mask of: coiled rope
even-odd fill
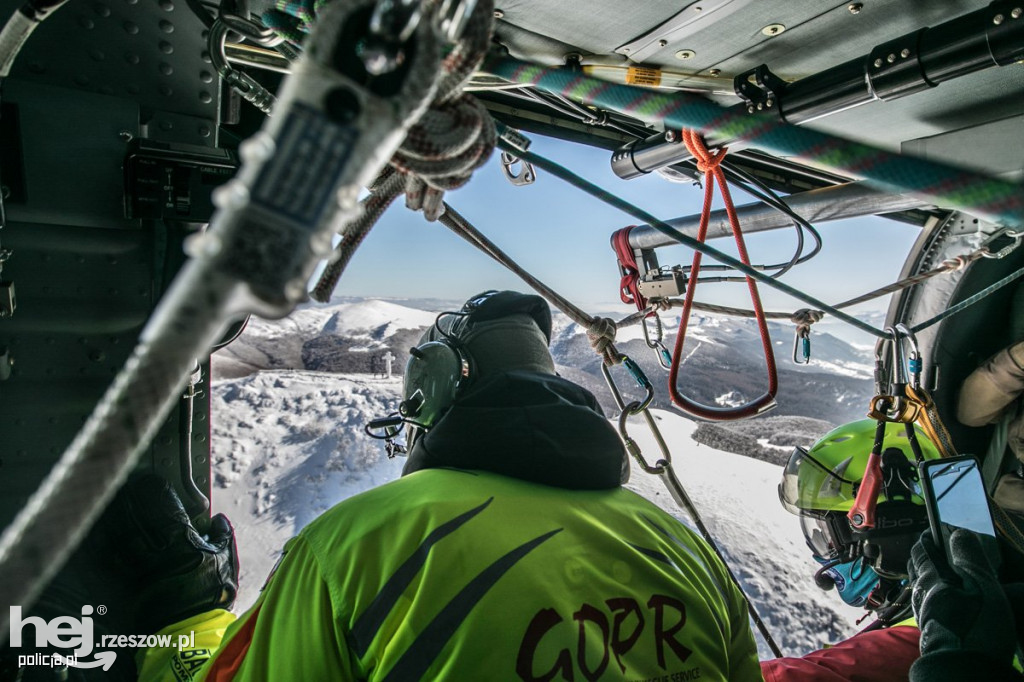
[[[496,131],[490,115],[477,99],[463,92],[465,84],[483,59],[489,44],[493,20],[493,0],[479,0],[461,38],[444,60],[434,100],[417,123],[413,125],[404,141],[375,182],[370,196],[363,200],[363,213],[342,230],[342,237],[324,271],[310,294],[315,301],[328,302],[355,249],[398,195],[405,193],[407,208],[422,211],[429,222],[437,220],[445,210],[444,191],[461,187],[489,157],[496,145]]]

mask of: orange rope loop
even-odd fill
[[[684,411],[701,419],[720,421],[741,419],[759,414],[775,406],[775,396],[778,386],[776,367],[765,315],[761,303],[756,283],[750,276],[746,277],[765,356],[768,379],[768,387],[765,393],[746,404],[727,408],[701,405],[682,395],[677,388],[677,379],[688,322],[692,307],[701,264],[702,254],[697,250],[693,257],[669,374],[669,392],[673,403]],[[750,261],[726,180],[720,164],[727,152],[726,147],[712,153],[695,130],[682,130],[682,136],[687,148],[697,161],[698,167],[704,174],[704,203],[696,241],[705,242],[715,185],[719,187],[734,236],[741,262],[749,267]]]

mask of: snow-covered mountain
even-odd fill
[[[261,368],[300,369],[336,372],[372,373],[383,367],[379,357],[391,352],[393,371],[400,374],[408,358],[408,350],[438,314],[386,301],[368,300],[321,306],[303,306],[285,320],[271,322],[252,318],[244,335],[245,343],[235,343],[218,353],[216,370],[221,377],[237,377]],[[779,390],[773,415],[812,417],[836,424],[862,417],[873,387],[871,381],[872,359],[868,353],[828,333],[812,333],[811,363],[798,365],[792,361],[793,325],[769,324],[778,373]],[[699,403],[716,406],[741,404],[763,394],[768,384],[761,338],[753,321],[698,314],[690,321],[679,378],[679,391]],[[600,370],[600,359],[591,348],[584,329],[556,311],[551,348],[561,373],[596,393],[608,413],[616,408]],[[667,392],[667,373],[659,364],[658,356],[646,344],[640,325],[620,329],[615,340],[618,349],[634,358],[658,389],[654,406],[672,409]],[[665,345],[671,350],[679,317],[674,311],[664,315]],[[629,392],[632,381],[625,372],[614,371],[622,391]]]
[[[241,608],[251,604],[285,541],[311,520],[338,501],[400,476],[403,459],[387,460],[382,445],[362,431],[367,420],[395,411],[401,391],[400,371],[408,349],[436,314],[383,301],[364,301],[318,308],[304,307],[282,322],[253,319],[239,339],[213,356],[212,425],[215,511],[225,512],[235,522],[242,562]],[[653,411],[671,450],[676,470],[738,578],[785,652],[796,655],[852,634],[854,618],[864,614],[814,587],[812,576],[817,567],[807,550],[796,519],[779,506],[776,490],[781,472],[779,466],[698,444],[692,437],[696,424],[673,412]],[[750,331],[721,320],[707,319],[696,325],[691,342],[702,345],[689,362],[696,367],[699,353],[708,350],[719,364],[710,374],[718,380],[717,396],[735,389],[734,371],[746,371],[747,364],[728,357],[751,340]],[[553,346],[562,374],[608,394],[582,330],[557,315]],[[806,387],[810,381],[852,392],[871,390],[856,350],[824,337],[814,348],[819,361],[845,367],[859,378],[835,375],[822,367],[792,370]],[[635,471],[629,487],[687,521],[657,478]],[[785,441],[794,430],[776,421],[760,444],[774,450],[793,446]],[[641,338],[627,338],[619,346],[630,353],[638,342],[635,356],[655,377],[656,362]],[[390,378],[372,374],[369,359],[389,351],[402,358],[392,363],[396,375]],[[657,452],[652,436],[639,423],[629,431],[647,454]],[[803,438],[814,438],[815,422],[799,422]],[[321,363],[321,372],[304,369],[312,362]],[[352,365],[343,372],[331,365]],[[623,391],[635,390],[622,379]],[[771,655],[762,643],[762,655]]]

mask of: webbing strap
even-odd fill
[[[917,422],[939,450],[943,457],[957,456],[957,450],[953,444],[953,440],[945,426],[931,397],[924,388],[906,385],[907,397],[923,406],[917,415]]]
[[[646,313],[647,305],[647,300],[639,291],[639,268],[636,262],[633,250],[629,243],[628,237],[631,230],[637,226],[633,225],[620,229],[613,233],[611,242],[617,258],[621,274],[620,287],[620,299],[627,304],[634,303],[637,307],[638,311]]]

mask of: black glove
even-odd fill
[[[969,679],[1020,679],[1011,667],[1016,647],[1015,619],[1010,604],[975,535],[958,528],[950,538],[951,557],[948,563],[928,532],[924,533],[912,549],[909,571],[913,585],[912,604],[921,632],[921,657],[912,668],[911,680],[935,680],[956,679],[964,671],[970,671]]]
[[[148,475],[128,482],[117,496],[109,511],[117,515],[119,524],[117,554],[123,562],[137,589],[136,622],[145,632],[155,632],[173,623],[215,608],[230,608],[237,596],[239,567],[233,529],[227,518],[221,514],[212,518],[208,532],[204,537],[192,524],[177,494],[167,482],[156,476]]]

